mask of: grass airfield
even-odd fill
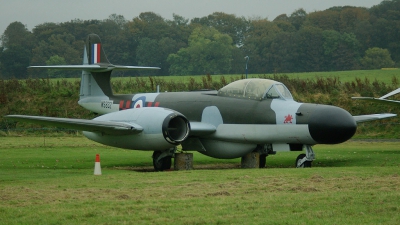
[[[182,171],[152,172],[151,152],[132,151],[108,147],[94,143],[81,136],[75,137],[0,137],[0,224],[399,224],[400,217],[400,142],[351,141],[338,145],[315,145],[316,158],[311,169],[294,169],[294,161],[299,152],[280,153],[267,157],[267,169],[240,169],[240,159],[228,160],[218,160],[194,153],[194,171]],[[102,176],[93,176],[95,156],[98,152],[101,158]]]

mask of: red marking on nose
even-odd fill
[[[288,114],[288,115],[283,117],[285,117],[284,123],[292,123],[293,117],[292,115]]]

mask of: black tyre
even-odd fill
[[[171,156],[168,156],[161,159],[157,161],[157,158],[163,153],[160,151],[154,151],[153,156],[153,164],[155,171],[161,171],[168,170],[170,169],[172,164],[171,161]]]
[[[295,167],[298,168],[311,168],[311,166],[312,162],[310,161],[306,161],[299,167],[297,167],[299,161],[306,157],[306,154],[300,154],[297,158],[295,162]]]

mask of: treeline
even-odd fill
[[[217,74],[243,74],[246,62],[244,57],[249,55],[248,67],[250,73],[274,73],[351,70],[358,69],[372,69],[399,66],[400,62],[400,0],[384,0],[378,5],[368,8],[346,6],[329,8],[323,11],[307,12],[301,8],[289,15],[283,14],[271,20],[263,18],[245,18],[219,12],[200,18],[187,19],[175,14],[172,20],[168,20],[152,12],[145,12],[129,21],[120,15],[114,14],[103,20],[74,20],[63,23],[46,23],[38,25],[30,31],[20,22],[14,22],[9,25],[1,37],[0,58],[0,78],[77,77],[79,73],[68,71],[48,71],[26,70],[28,65],[81,64],[84,41],[88,33],[96,33],[101,37],[108,59],[114,64],[149,66],[159,66],[161,70],[148,72],[144,71],[116,74],[121,76],[128,75],[194,75]]]

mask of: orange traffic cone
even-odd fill
[[[102,175],[101,170],[100,162],[100,158],[99,154],[96,154],[95,166],[94,171],[94,175]]]

